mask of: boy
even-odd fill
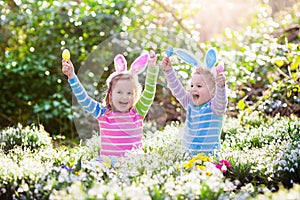
[[[226,110],[228,99],[227,101],[225,85],[226,78],[223,72],[217,72],[216,78],[208,68],[198,66],[191,79],[190,91],[186,92],[176,76],[169,58],[167,56],[163,58],[162,64],[164,73],[172,93],[187,112],[184,134],[182,143],[185,150],[193,154],[203,153],[207,154],[211,154],[215,149],[219,149],[220,145],[220,138],[219,140],[223,122],[223,116]]]

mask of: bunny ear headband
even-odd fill
[[[172,47],[168,47],[166,51],[167,56],[171,57],[175,52],[180,59],[188,64],[190,64],[194,67],[200,66],[199,65],[200,63],[194,55],[187,51],[183,49],[177,49]],[[210,71],[214,76],[215,78],[217,74],[217,71],[220,72],[224,71],[224,66],[221,64],[216,67],[214,67],[217,61],[217,53],[215,49],[211,48],[206,52],[206,54],[204,60],[204,64]]]
[[[139,74],[145,70],[149,58],[149,54],[147,53],[145,53],[143,54],[134,60],[134,61],[131,65],[130,70],[127,70],[127,62],[124,56],[120,54],[116,55],[114,59],[115,72],[113,72],[107,79],[106,81],[108,88],[110,83],[113,78],[120,74],[130,74],[135,75]]]

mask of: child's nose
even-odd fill
[[[129,95],[127,94],[125,94],[121,97],[124,99],[129,99]]]

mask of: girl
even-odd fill
[[[154,51],[150,51],[150,59],[148,54],[144,54],[139,57],[133,62],[129,71],[127,71],[127,63],[125,59],[122,55],[117,55],[114,60],[114,63],[116,71],[109,76],[106,82],[108,87],[104,105],[96,101],[89,96],[83,87],[75,74],[73,65],[70,59],[66,61],[62,59],[62,72],[68,77],[68,81],[79,103],[98,120],[100,128],[101,147],[100,154],[100,161],[103,156],[116,157],[124,156],[125,152],[134,148],[140,148],[142,145],[142,130],[143,120],[149,109],[153,101],[155,95],[157,78],[159,69],[156,65],[156,56]],[[148,62],[148,66],[144,92],[140,95],[141,88],[138,82],[137,75],[143,71],[146,67]]]
[[[170,60],[167,56],[163,58],[162,64],[164,73],[172,93],[187,112],[185,129],[182,143],[184,149],[193,154],[204,153],[209,154],[213,152],[213,150],[219,148],[219,138],[223,122],[223,118],[227,105],[227,101],[225,85],[226,79],[224,73],[221,71],[217,71],[216,78],[208,67],[197,67],[191,79],[190,91],[185,91],[175,74]]]

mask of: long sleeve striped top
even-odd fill
[[[127,113],[113,112],[105,107],[99,102],[98,102],[89,96],[77,77],[70,79],[68,81],[75,96],[84,109],[90,113],[99,121],[101,144],[100,156],[124,156],[125,152],[134,148],[138,148],[142,146],[142,132],[143,120],[148,111],[149,110],[154,99],[159,68],[157,66],[149,67],[148,65],[144,90],[135,106]]]
[[[184,149],[185,150],[194,154],[203,153],[207,154],[212,153],[214,149],[219,149],[220,145],[220,139],[219,139],[223,123],[223,115],[226,111],[227,103],[226,91],[225,87],[216,87],[216,93],[215,97],[208,102],[204,104],[197,106],[194,105],[188,92],[184,90],[184,88],[180,82],[175,74],[174,69],[164,72],[170,89],[172,93],[175,97],[180,103],[186,111],[186,119],[183,138],[182,144]]]

